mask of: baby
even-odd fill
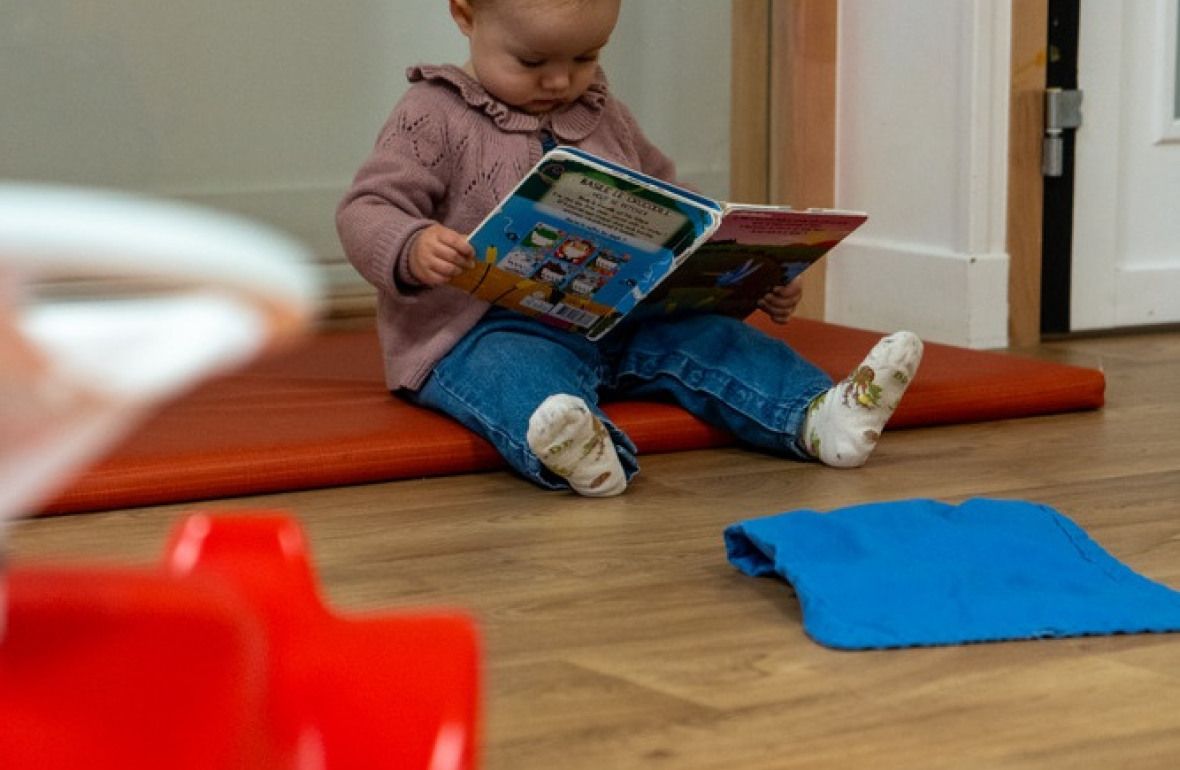
[[[475,259],[466,237],[552,145],[570,144],[675,184],[675,165],[647,139],[627,107],[612,95],[597,59],[617,24],[621,0],[449,0],[451,16],[469,43],[470,58],[462,67],[418,65],[407,71],[412,86],[396,106],[337,211],[338,230],[350,261],[378,290],[378,326],[389,389],[416,403],[449,415],[491,442],[515,471],[544,487],[598,497],[622,493],[638,468],[634,443],[599,410],[600,398],[669,400],[753,447],[785,457],[815,459],[835,467],[856,467],[866,461],[919,365],[923,344],[910,331],[882,338],[848,378],[837,384],[787,345],[736,319],[710,314],[671,316],[618,327],[596,343],[489,304],[447,285]],[[785,324],[800,300],[801,287],[796,281],[769,291],[760,306],[774,321]]]

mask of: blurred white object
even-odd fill
[[[126,433],[146,412],[207,376],[235,367],[306,328],[315,313],[319,292],[308,254],[300,244],[268,228],[228,215],[180,204],[104,191],[36,185],[0,184],[0,546],[6,521],[33,510]],[[76,282],[140,287],[132,296],[40,296],[40,286],[67,286]]]

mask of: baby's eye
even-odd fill
[[[578,63],[592,63],[598,61],[599,57],[598,52],[593,54],[589,54],[577,57],[575,60]]]
[[[524,67],[531,69],[541,67],[545,63],[544,60],[537,60],[518,57],[518,62]]]

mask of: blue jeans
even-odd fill
[[[742,443],[782,456],[807,459],[797,442],[809,402],[832,385],[828,376],[785,344],[736,319],[708,314],[663,317],[617,328],[597,342],[547,326],[510,311],[494,308],[438,363],[419,391],[401,393],[412,402],[445,413],[489,441],[515,471],[545,488],[568,488],[564,480],[544,467],[527,444],[528,419],[548,396],[562,392],[581,397],[610,431],[628,479],[638,471],[635,445],[599,408],[600,400],[656,400],[673,402],[708,423],[733,433]]]

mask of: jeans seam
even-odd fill
[[[789,403],[778,400],[745,383],[722,368],[708,365],[679,350],[654,354],[631,351],[629,357],[633,360],[644,363],[657,362],[651,368],[642,372],[632,368],[625,372],[620,370],[617,374],[619,378],[629,375],[649,380],[655,374],[673,377],[685,388],[695,393],[709,392],[699,385],[687,382],[680,372],[660,364],[662,360],[675,359],[687,362],[705,373],[705,377],[719,374],[731,383],[736,382],[764,404],[781,404],[778,410],[785,414],[789,424],[790,416],[804,410],[815,396],[802,396],[792,399],[795,403]],[[779,437],[781,448],[798,456],[797,437],[788,432],[788,426],[768,426],[747,407],[739,408],[726,399],[725,404],[753,422],[759,423]],[[802,430],[804,418],[799,420],[799,430]]]

